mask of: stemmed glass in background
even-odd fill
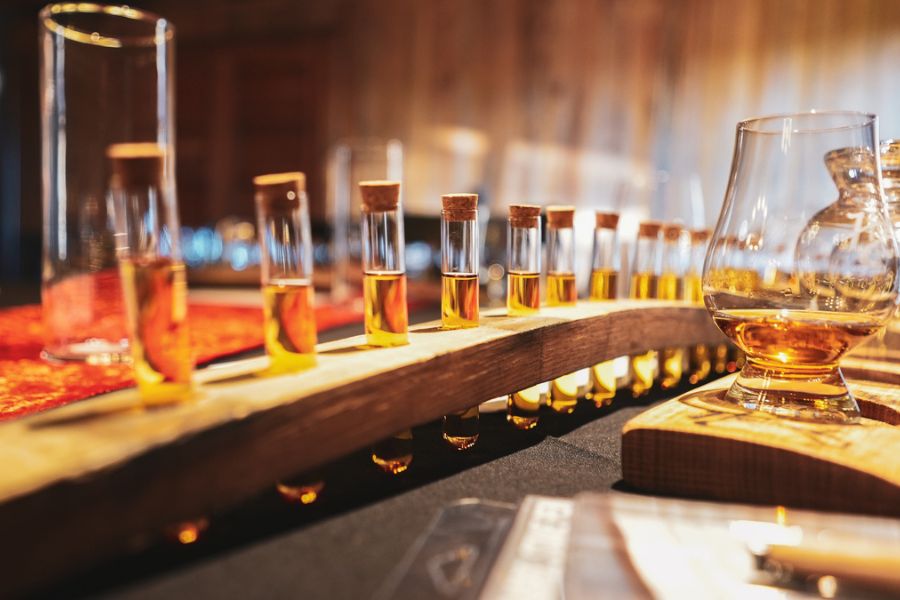
[[[897,247],[882,196],[876,115],[851,112],[813,112],[751,119],[738,124],[735,151],[723,207],[704,266],[703,297],[717,325],[748,355],[746,363],[725,398],[744,407],[788,417],[833,422],[855,422],[860,412],[841,375],[837,362],[852,348],[881,329],[892,314],[897,297]]]

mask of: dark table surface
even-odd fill
[[[520,432],[508,425],[503,414],[482,415],[481,436],[475,448],[463,454],[447,447],[440,438],[440,423],[433,423],[414,429],[415,453],[410,470],[396,477],[379,472],[365,453],[357,453],[323,469],[326,490],[314,506],[288,505],[272,489],[225,515],[210,515],[210,529],[192,546],[163,541],[143,553],[107,563],[47,590],[52,596],[101,595],[131,598],[245,598],[252,597],[369,598],[441,508],[455,500],[470,497],[517,503],[528,494],[570,496],[583,491],[605,491],[617,485],[621,477],[620,434],[623,423],[646,407],[636,406],[623,398],[609,408],[600,410],[584,405],[569,417],[545,416],[535,432]]]
[[[624,423],[663,396],[651,396],[638,403],[621,394],[610,407],[598,409],[583,401],[572,415],[543,414],[535,431],[518,431],[505,422],[505,413],[482,414],[480,439],[473,449],[461,453],[444,444],[438,421],[414,429],[414,460],[408,472],[395,476],[384,474],[373,465],[366,451],[361,451],[321,468],[326,487],[319,499],[309,507],[284,502],[273,488],[226,513],[207,516],[211,527],[193,544],[184,546],[162,538],[147,550],[107,562],[39,591],[40,596],[56,597],[103,596],[131,598],[248,598],[253,597],[366,598],[371,596],[442,507],[464,497],[517,503],[529,494],[568,496],[584,491],[603,491],[621,486],[620,432]],[[323,341],[358,334],[359,326],[333,330],[321,336]],[[416,321],[431,320],[435,313],[426,311],[413,316]],[[428,403],[427,389],[420,400]]]

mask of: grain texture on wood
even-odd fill
[[[624,425],[622,443],[623,478],[629,484],[649,492],[745,503],[780,504],[793,507],[900,516],[900,426],[900,391],[895,386],[868,382],[851,382],[849,386],[858,399],[864,417],[859,425],[840,425],[800,422],[742,410],[720,401],[732,378],[727,378],[646,411]]]
[[[265,367],[265,358],[204,370],[196,402],[151,410],[138,409],[136,392],[129,389],[0,426],[0,549],[8,573],[16,573],[15,582],[6,577],[3,585],[21,588],[70,572],[98,559],[141,543],[142,535],[179,520],[218,512],[289,476],[364,447],[395,432],[617,356],[665,346],[675,339],[688,343],[719,343],[723,338],[704,309],[673,303],[624,301],[549,308],[532,318],[508,318],[500,311],[485,311],[480,328],[442,332],[436,322],[412,328],[409,345],[395,348],[362,348],[363,336],[320,345],[317,367],[303,373],[263,378],[252,373]]]

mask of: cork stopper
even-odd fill
[[[697,230],[690,230],[690,236],[692,243],[701,243],[706,242],[710,239],[712,234],[711,230],[705,229],[701,229]]]
[[[360,181],[359,186],[362,198],[362,210],[365,212],[384,212],[398,209],[399,204],[400,182],[396,181],[378,180],[373,180],[369,181]]]
[[[442,203],[442,215],[445,220],[450,221],[465,221],[476,220],[477,216],[477,212],[478,194],[455,193],[442,195],[441,199]]]
[[[509,207],[509,222],[512,227],[521,227],[526,228],[539,227],[541,206],[525,204],[511,204]]]
[[[666,224],[662,226],[663,236],[665,240],[670,241],[678,241],[684,231],[684,227],[678,224]]]
[[[658,237],[662,226],[661,222],[653,221],[644,221],[639,224],[638,236],[643,237],[649,237],[654,238]]]
[[[161,188],[165,156],[165,148],[157,143],[148,142],[146,143],[124,143],[112,144],[107,147],[106,155],[110,163],[110,188],[121,190],[130,188],[156,186]]]
[[[596,211],[595,218],[595,228],[600,229],[615,229],[617,228],[620,217],[618,213],[598,211]]]
[[[260,208],[270,212],[288,212],[299,208],[301,195],[305,192],[305,186],[306,178],[304,172],[287,172],[261,175],[254,177],[253,182],[255,189],[255,198]]]
[[[548,227],[553,229],[566,228],[573,228],[574,220],[575,206],[563,206],[553,205],[546,208]]]

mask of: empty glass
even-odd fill
[[[54,359],[109,363],[128,358],[128,349],[120,278],[116,266],[115,244],[109,209],[107,183],[111,177],[105,151],[113,144],[142,142],[156,144],[166,149],[162,184],[165,197],[175,199],[174,173],[172,84],[174,31],[166,19],[125,6],[107,6],[90,3],[63,3],[47,5],[40,13],[42,156],[42,185],[44,218],[43,245],[42,303],[46,336],[44,356]]]
[[[841,375],[837,362],[852,348],[883,327],[893,311],[897,297],[897,248],[882,196],[876,115],[851,112],[814,112],[752,119],[738,123],[735,153],[722,211],[706,258],[703,277],[704,300],[717,325],[746,353],[747,361],[725,398],[747,408],[800,419],[835,422],[855,422],[860,412]]]

